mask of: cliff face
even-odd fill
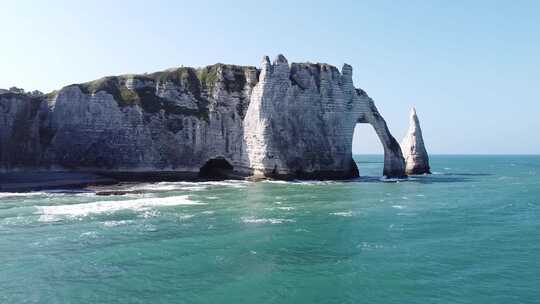
[[[203,68],[179,68],[151,74],[108,77],[87,83],[67,86],[54,93],[38,96],[2,91],[0,95],[0,167],[3,171],[22,170],[67,170],[105,172],[130,176],[137,173],[164,172],[194,176],[210,165],[242,175],[257,175],[277,177],[320,178],[345,178],[359,175],[351,154],[352,137],[355,123],[369,123],[373,125],[385,148],[385,176],[404,176],[404,163],[399,146],[391,135],[371,99],[361,90],[354,88],[352,81],[352,68],[345,64],[341,74],[335,67],[324,64],[288,64],[284,56],[279,56],[272,65],[266,57],[261,68],[217,64]]]
[[[290,67],[283,55],[278,57],[272,65],[267,57],[263,59],[259,82],[255,87],[244,123],[245,129],[244,135],[249,159],[249,167],[253,168],[255,174],[266,175],[282,175],[340,177],[351,177],[359,175],[352,157],[352,139],[356,123],[371,123],[384,146],[385,156],[384,176],[404,176],[404,162],[399,145],[390,133],[383,119],[378,112],[371,98],[364,91],[354,88],[352,80],[352,67],[344,65],[341,74],[336,67],[324,64],[294,63]]]
[[[216,65],[199,70],[184,68],[157,73],[149,76],[126,76],[100,80],[95,83],[70,86],[61,90],[51,102],[52,115],[50,127],[54,135],[49,152],[45,157],[54,163],[67,168],[85,168],[101,170],[130,171],[173,171],[197,173],[207,160],[221,156],[239,169],[243,163],[242,122],[252,88],[257,79],[257,69],[250,67]]]
[[[0,93],[0,168],[7,170],[11,170],[29,168],[34,168],[42,166],[42,156],[44,149],[49,136],[45,127],[48,113],[45,100],[45,96],[32,96],[22,93],[15,93],[7,91]]]

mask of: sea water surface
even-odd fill
[[[540,303],[540,156],[435,156],[431,158],[433,175],[415,177],[397,182],[381,181],[382,156],[355,156],[363,178],[342,182],[256,182],[234,181],[194,183],[182,182],[129,185],[138,193],[119,196],[98,196],[91,192],[66,192],[0,193],[0,303],[530,303]]]

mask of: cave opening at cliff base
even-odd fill
[[[199,177],[204,179],[219,180],[228,178],[233,172],[233,167],[227,160],[222,157],[218,157],[210,159],[200,168],[199,173]]]

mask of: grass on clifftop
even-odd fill
[[[152,113],[164,110],[166,114],[177,114],[195,116],[202,118],[208,118],[208,99],[217,85],[221,82],[225,90],[230,93],[235,92],[242,92],[246,84],[246,69],[256,71],[256,68],[221,64],[217,64],[197,69],[184,67],[144,75],[114,76],[106,77],[93,81],[77,85],[84,94],[94,94],[101,91],[111,94],[121,107],[139,105],[147,112]],[[160,97],[156,95],[156,85],[162,85],[166,83],[171,83],[180,88],[186,93],[191,95],[196,101],[198,109],[192,109],[180,106],[173,101]],[[130,90],[125,84],[129,78],[146,84]]]
[[[192,116],[196,116],[200,118],[206,118],[208,115],[206,106],[196,109],[192,109],[177,105],[172,101],[157,96],[155,86],[143,86],[132,90],[125,87],[126,76],[110,77],[106,77],[87,83],[77,85],[84,94],[94,94],[101,91],[111,94],[120,107],[139,105],[146,113],[156,113],[163,109],[166,114],[176,114]],[[142,81],[153,81],[153,79],[143,76],[134,76],[135,79]]]

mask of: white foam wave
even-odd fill
[[[205,188],[204,186],[198,185],[194,183],[190,183],[186,185],[186,183],[182,182],[162,182],[158,183],[154,183],[148,184],[149,183],[135,185],[127,189],[133,191],[140,191],[144,190],[151,191],[163,191],[186,190],[201,190]]]
[[[281,207],[276,207],[276,209],[288,211],[295,210],[295,208],[293,207],[288,206],[285,206]]]
[[[263,180],[262,182],[266,183],[279,184],[287,184],[291,182],[280,180]]]
[[[323,185],[334,184],[341,183],[337,181],[325,180],[323,181],[319,180],[295,180],[294,183],[308,186]]]
[[[83,190],[61,189],[56,190],[37,191],[27,192],[0,192],[0,199],[3,198],[15,197],[19,198],[23,197],[45,196],[49,197],[56,196],[64,196],[68,195],[83,196],[92,196],[96,194],[92,191]]]
[[[130,224],[134,222],[131,220],[117,220],[115,221],[106,221],[102,223],[104,227],[109,227],[107,228],[114,227]]]
[[[138,215],[139,218],[149,219],[150,218],[154,218],[160,216],[161,214],[158,210],[145,208],[146,209],[142,209],[143,212]]]
[[[401,205],[392,205],[392,208],[399,209],[404,209],[405,207]]]
[[[242,217],[241,219],[243,223],[258,224],[281,224],[287,222],[293,222],[295,221],[291,219],[275,218],[264,218],[246,217]]]
[[[145,211],[153,207],[188,205],[201,205],[205,203],[189,200],[188,196],[171,196],[173,197],[153,198],[147,198],[131,200],[111,201],[102,201],[79,204],[63,205],[41,206],[37,207],[38,211],[37,213],[42,216],[39,220],[47,221],[56,220],[55,216],[79,217],[86,216],[90,214],[111,213],[121,210]]]
[[[180,214],[177,216],[180,221],[182,221],[190,219],[194,217],[196,215],[190,214]]]
[[[196,191],[201,191],[207,189],[207,187],[205,186],[187,186],[189,187],[185,187],[181,188],[181,190]]]
[[[346,212],[338,212],[328,213],[331,215],[346,217],[351,217],[353,216],[353,212],[352,211],[348,211]]]
[[[290,211],[297,209],[295,207],[287,206],[280,206],[276,207],[268,207],[263,209],[271,211],[277,210]]]
[[[401,212],[396,214],[399,216],[416,216],[417,214],[418,213],[410,212]]]
[[[264,180],[260,182],[266,183],[277,184],[287,184],[294,185],[311,186],[320,185],[333,184],[340,183],[336,181],[331,181],[311,180],[292,180],[288,181],[282,180]]]
[[[71,194],[78,197],[91,197],[96,196],[96,193],[94,192],[79,192],[81,193],[77,193]],[[124,196],[135,196],[132,194],[127,194]]]
[[[36,196],[47,195],[47,193],[45,192],[1,192],[0,194],[0,198],[15,197],[23,197]]]
[[[250,183],[249,181],[237,180],[226,180],[222,181],[217,181],[195,182],[182,181],[176,182],[163,182],[157,183],[136,185],[128,189],[131,190],[143,190],[166,191],[180,190],[197,191],[207,189],[208,187],[215,186],[231,187],[236,188],[241,188],[245,186]]]
[[[384,248],[384,246],[380,244],[374,244],[366,242],[362,242],[362,243],[357,245],[356,247],[358,248],[369,249],[380,249]]]
[[[81,233],[79,237],[82,238],[92,238],[90,239],[96,238],[98,237],[98,233],[95,231],[90,231],[82,233]]]
[[[220,186],[238,188],[243,188],[252,182],[240,180],[226,180],[224,181],[210,181],[198,183],[201,184],[211,186]]]
[[[383,182],[387,182],[398,183],[404,181],[411,178],[392,178],[386,177],[382,176],[384,177],[379,178],[379,181]]]

